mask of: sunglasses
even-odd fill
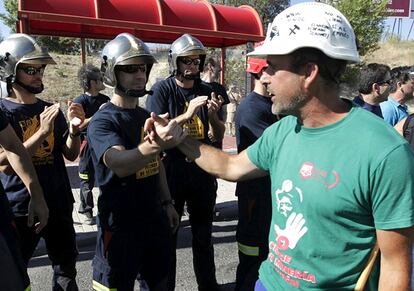
[[[38,73],[43,74],[46,66],[45,65],[43,66],[38,68],[30,66],[28,67],[23,67],[17,69],[20,70],[24,72],[26,74],[32,76]]]
[[[132,74],[139,72],[146,72],[146,65],[142,64],[138,65],[122,65],[116,66],[116,69],[125,73]]]
[[[190,58],[179,58],[180,62],[186,65],[192,65],[190,64],[199,65],[201,64],[201,59],[199,58],[192,59]]]
[[[380,82],[377,82],[378,85],[385,85],[383,84],[391,85],[392,80],[390,79],[386,80]]]

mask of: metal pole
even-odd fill
[[[81,60],[83,66],[86,62],[86,57],[85,40],[84,38],[80,38],[81,44]]]
[[[220,82],[223,86],[224,83],[225,73],[226,68],[225,67],[226,52],[226,48],[221,48],[221,69],[222,69],[220,73]]]
[[[409,40],[410,35],[414,24],[414,20],[412,20],[412,22],[407,36],[407,40]]]
[[[392,35],[394,35],[394,33],[395,25],[397,20],[395,17],[392,29]]]

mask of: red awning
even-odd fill
[[[183,33],[189,33],[198,38],[208,47],[226,47],[264,40],[264,34],[261,20],[257,13],[252,7],[245,5],[238,7],[234,7],[212,4],[205,0],[68,0],[19,0],[18,23],[17,28],[19,32],[35,35],[43,35],[101,39],[111,39],[119,33],[128,32],[146,42],[163,43],[171,43]]]

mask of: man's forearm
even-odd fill
[[[1,132],[0,138],[4,151],[1,156],[7,159],[8,162],[11,166],[15,172],[21,179],[31,195],[42,195],[42,190],[37,178],[37,175],[34,167],[31,161],[31,158],[28,152],[22,144],[12,128],[9,125],[6,129]]]
[[[228,154],[221,151],[215,148],[202,143],[190,137],[186,137],[182,143],[178,145],[178,148],[186,155],[188,159],[195,161],[202,169],[209,173],[213,175],[227,180],[231,180],[230,176],[226,175],[226,169],[222,166],[227,164]]]
[[[210,119],[209,124],[210,130],[213,138],[217,141],[221,141],[224,137],[225,130],[225,126],[223,122],[219,120],[217,114],[214,114]]]
[[[89,124],[92,117],[88,117],[90,118],[85,118],[81,125],[79,127],[80,130],[84,130]]]
[[[23,145],[29,155],[31,156],[35,155],[36,152],[40,146],[42,142],[46,139],[47,135],[47,134],[41,132],[40,128],[27,140],[23,143]],[[3,171],[7,173],[12,173],[12,168],[11,170],[10,165],[8,157],[5,153],[1,153],[3,154],[0,154],[0,166],[3,167]],[[20,139],[18,143],[21,143]]]
[[[125,177],[133,174],[144,168],[149,162],[156,158],[160,151],[159,147],[148,142],[149,141],[145,141],[136,148],[129,150],[122,149],[112,148],[107,151],[104,156],[104,162],[108,168],[115,172],[116,175],[120,177]]]
[[[66,143],[63,149],[63,154],[66,159],[70,161],[74,161],[78,157],[80,150],[80,135],[74,136],[76,135],[69,135],[67,138]]]
[[[189,119],[185,113],[184,113],[180,115],[173,119],[178,123],[176,124],[179,124],[181,126],[189,120]]]

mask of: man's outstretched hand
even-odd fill
[[[168,120],[168,113],[157,115],[152,112],[151,117],[147,119],[144,125],[144,129],[147,134],[146,139],[149,143],[154,143],[158,145],[163,149],[168,149],[177,146],[186,137],[186,133],[178,123],[174,120]]]

